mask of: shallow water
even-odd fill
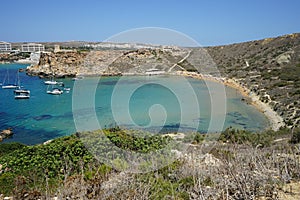
[[[75,82],[68,78],[59,80],[64,82],[65,87],[70,87],[71,91],[58,96],[46,94],[47,87],[39,77],[30,77],[23,72],[19,74],[22,85],[31,91],[31,99],[23,100],[14,100],[13,90],[0,88],[1,99],[0,104],[0,130],[12,127],[14,132],[14,136],[4,141],[9,142],[16,141],[28,144],[38,144],[57,137],[73,134],[77,130],[84,130],[109,127],[118,125],[130,128],[139,128],[156,132],[183,131],[193,131],[197,130],[201,132],[214,132],[217,128],[213,125],[212,120],[217,124],[222,122],[221,114],[212,117],[212,98],[218,97],[219,91],[209,91],[206,84],[220,86],[219,83],[208,82],[187,78],[172,76],[155,76],[151,77],[143,76],[113,77],[95,78],[87,78]],[[241,94],[234,89],[226,87],[226,104],[225,121],[223,128],[232,127],[256,131],[264,129],[268,126],[268,121],[265,116],[253,107],[241,101]],[[1,64],[0,69],[0,83],[4,80],[7,69],[9,69],[10,81],[15,81],[17,69],[26,67],[26,65],[14,64]],[[74,122],[75,114],[76,127]]]

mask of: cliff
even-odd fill
[[[104,72],[108,64],[112,62],[114,57],[118,56],[122,52],[116,51],[95,51],[91,52],[58,52],[54,53],[52,52],[46,53],[42,53],[38,64],[30,67],[26,70],[29,75],[37,75],[41,77],[51,76],[60,77],[82,75],[96,75],[100,74]]]
[[[136,50],[102,50],[78,52],[59,52],[55,53],[51,52],[41,54],[40,60],[38,64],[27,68],[27,74],[32,75],[37,75],[41,77],[51,76],[60,77],[82,75],[116,75],[132,73],[133,74],[144,74],[148,69],[153,68],[168,71],[172,66],[183,58],[183,56],[187,54],[188,50],[184,49],[140,49]]]

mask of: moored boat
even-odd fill
[[[20,93],[15,95],[15,99],[29,99],[30,98],[30,94],[26,93]]]
[[[20,86],[18,89],[14,90],[15,95],[17,93],[25,93],[30,94],[30,90],[25,89],[21,89]]]
[[[165,71],[154,68],[151,69],[148,69],[145,73],[145,74],[150,76],[153,75],[159,75],[167,73]]]
[[[16,84],[11,84],[9,78],[9,72],[7,68],[7,72],[6,75],[2,84],[2,88],[5,89],[14,89],[18,87],[19,86],[15,83]],[[16,81],[17,83],[17,78]]]
[[[29,99],[30,97],[30,91],[25,89],[16,89],[18,90],[14,90],[15,95],[15,99]]]
[[[18,88],[18,85],[14,84],[6,84],[1,86],[3,87],[1,88],[6,89],[14,89]]]
[[[47,80],[49,81],[45,81],[43,82],[47,85],[54,85],[58,84],[58,82],[54,80]]]
[[[57,95],[61,95],[63,92],[64,91],[58,88],[54,88],[51,90],[47,90],[47,94]]]

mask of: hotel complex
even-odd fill
[[[24,52],[38,52],[45,51],[45,49],[44,45],[35,43],[26,43],[28,44],[23,44],[21,47],[21,51]]]
[[[7,52],[12,50],[11,45],[11,44],[6,42],[0,41],[0,52]]]

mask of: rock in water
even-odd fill
[[[0,132],[0,142],[4,139],[12,135],[13,135],[13,133],[12,128],[7,128],[9,129],[5,129]]]

